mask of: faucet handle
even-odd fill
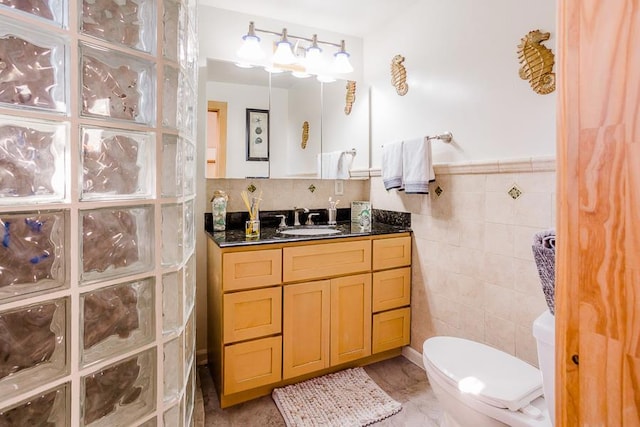
[[[281,214],[277,215],[274,216],[282,219],[281,220],[279,226],[280,227],[287,227],[286,220],[286,216]]]
[[[316,212],[312,212],[308,214],[307,219],[305,225],[314,225],[314,221],[313,223],[312,218],[314,216],[316,216],[320,214]]]

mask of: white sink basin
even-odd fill
[[[337,234],[341,231],[335,229],[329,228],[320,228],[311,227],[307,228],[287,229],[278,232],[285,235],[310,236],[328,235]]]

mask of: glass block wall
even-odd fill
[[[196,0],[0,0],[0,425],[113,426],[192,426],[195,385],[194,336],[195,264],[194,250],[195,144],[195,116],[197,75]]]

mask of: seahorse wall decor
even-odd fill
[[[554,53],[540,42],[550,39],[550,33],[537,30],[529,32],[521,41],[518,47],[518,55],[521,66],[519,70],[520,77],[524,80],[528,80],[534,91],[539,94],[549,94],[555,90],[555,75],[552,71],[554,64]]]
[[[302,127],[302,132],[301,145],[302,149],[306,149],[307,144],[309,136],[309,125],[308,121],[304,121]]]
[[[344,108],[345,115],[349,115],[351,113],[352,107],[352,106],[355,101],[356,95],[355,97],[356,87],[356,82],[354,81],[348,80],[346,86],[346,101],[345,110]]]
[[[395,55],[391,62],[391,83],[396,89],[397,95],[404,96],[408,91],[408,85],[406,82],[406,69],[402,64],[405,60],[404,56],[399,55]]]

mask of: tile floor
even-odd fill
[[[403,404],[403,409],[397,414],[376,424],[375,427],[410,427],[414,426],[433,427],[439,427],[442,414],[440,407],[434,394],[429,385],[425,372],[402,356],[366,366],[365,369],[372,379],[393,398]],[[207,367],[203,366],[199,368],[200,382],[204,407],[204,426],[233,426],[260,427],[285,426],[284,421],[270,396],[266,396],[225,409],[220,408],[214,386]]]

